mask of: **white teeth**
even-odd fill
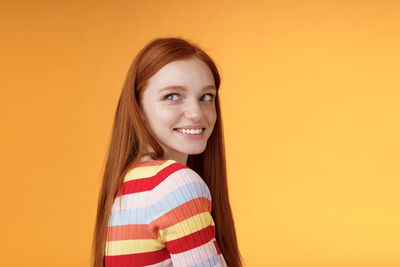
[[[199,134],[204,130],[202,129],[182,129],[178,128],[177,131],[187,134]]]

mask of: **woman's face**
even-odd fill
[[[194,58],[174,61],[167,64],[148,80],[147,85],[143,93],[141,104],[142,115],[145,122],[150,128],[156,138],[165,151],[164,158],[173,159],[186,163],[187,156],[191,154],[200,154],[206,149],[207,141],[211,134],[217,117],[215,105],[216,90],[213,76],[211,71],[205,63],[198,58]]]

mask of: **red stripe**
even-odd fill
[[[159,263],[171,257],[166,247],[164,249],[156,251],[150,252],[141,253],[133,254],[121,255],[105,256],[105,267],[135,267],[149,265]]]
[[[184,252],[197,247],[205,244],[211,240],[215,235],[215,226],[211,225],[201,230],[180,238],[176,239],[172,241],[165,242],[168,248],[168,251],[173,254]]]
[[[216,240],[214,240],[214,244],[217,250],[218,254],[221,254],[221,251]]]
[[[129,240],[132,239],[157,239],[158,237],[157,233],[155,232],[150,231],[149,225],[145,224],[138,224],[134,225],[126,225],[108,226],[107,233],[107,241]]]
[[[177,162],[166,167],[161,170],[155,175],[151,177],[144,178],[128,181],[124,183],[123,188],[122,194],[129,194],[147,191],[149,191],[153,189],[159,184],[163,181],[171,174],[178,170],[183,169],[188,167],[184,165]]]

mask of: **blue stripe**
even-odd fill
[[[171,192],[156,203],[149,207],[138,208],[123,210],[116,210],[112,211],[109,222],[109,226],[115,226],[133,224],[147,224],[168,212],[173,209],[189,201],[201,197],[205,197],[211,201],[211,197],[210,192],[207,186],[204,181],[196,181],[183,185]]]
[[[197,182],[192,182],[179,187],[160,200],[151,207],[153,210],[149,217],[150,222],[160,217],[166,213],[187,202],[194,199],[201,197],[205,197],[211,201],[211,197],[210,192],[207,186],[204,181],[195,181]]]
[[[220,267],[221,265],[218,254],[214,256],[213,257],[199,263],[195,265],[191,265],[191,267]]]
[[[124,210],[118,210],[112,211],[110,218],[109,225],[110,226],[115,226],[131,224],[145,224],[147,223],[146,219],[146,215],[149,211],[149,207],[144,207],[146,208],[139,208]]]

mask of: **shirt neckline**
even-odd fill
[[[138,161],[141,162],[147,161],[151,161],[154,159],[150,157],[152,156],[144,156]]]

